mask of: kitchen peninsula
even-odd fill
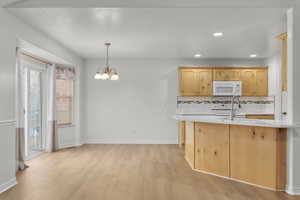
[[[180,95],[177,100],[177,113],[174,118],[179,121],[179,126],[180,136],[179,140],[180,144],[184,144],[185,152],[185,158],[193,170],[265,188],[278,191],[285,190],[286,184],[286,154],[287,128],[291,128],[297,126],[281,120],[274,120],[275,106],[275,97],[268,97],[267,72],[266,67],[244,68],[223,67],[187,68],[179,67]],[[240,82],[242,90],[236,98],[228,96],[221,97],[215,95],[214,81],[233,81]]]

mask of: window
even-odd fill
[[[56,78],[56,110],[57,124],[60,125],[69,125],[73,124],[73,116],[74,92],[74,79],[66,75],[69,74],[64,72],[67,70],[58,68]]]

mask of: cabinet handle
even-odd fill
[[[200,149],[197,149],[197,152],[200,153]]]
[[[217,155],[217,151],[214,151],[214,155],[216,156]]]
[[[263,139],[266,137],[263,135],[260,137]]]
[[[252,134],[254,137],[256,135],[255,131],[253,131]]]

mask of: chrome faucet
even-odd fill
[[[235,111],[234,106],[235,100],[237,97],[238,103],[238,107],[241,108],[239,96],[232,96],[231,106],[230,119],[231,120],[233,120],[235,116]]]

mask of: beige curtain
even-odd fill
[[[21,60],[19,52],[17,50],[16,69],[16,100],[17,98],[16,105],[16,157],[16,170],[23,170],[28,167],[25,163],[25,131],[24,127],[25,123],[25,87],[24,85],[25,81],[24,72],[24,68],[21,62]]]
[[[53,152],[57,151],[59,142],[58,139],[57,129],[56,112],[56,66],[54,65],[48,65],[47,68],[47,75],[48,79],[47,90],[48,101],[47,110],[47,126],[46,135],[47,133],[46,142],[46,151],[49,152]]]

